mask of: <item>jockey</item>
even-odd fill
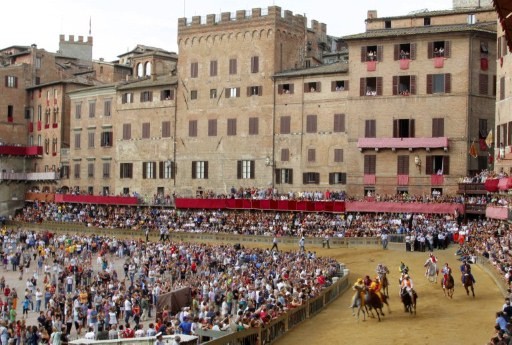
[[[413,295],[414,287],[413,283],[408,274],[406,274],[405,273],[404,278],[401,283],[401,289],[405,289],[409,294],[411,298],[412,299],[413,299]]]
[[[356,282],[354,284],[352,288],[355,292],[352,298],[352,302],[349,308],[354,308],[355,306],[355,302],[357,298],[359,293],[365,288],[365,285],[362,278],[358,278]],[[363,306],[364,304],[364,300],[362,297],[361,302]]]
[[[437,258],[433,253],[430,253],[428,258],[424,265],[425,268],[426,266],[425,276],[428,276],[429,269],[430,265],[430,263],[435,264],[437,264],[438,259]],[[438,273],[437,271],[436,273]]]
[[[376,272],[379,276],[384,276],[382,275],[387,274],[389,273],[389,269],[384,265],[380,263],[377,265]]]
[[[384,300],[382,294],[380,290],[381,289],[381,285],[378,275],[373,282],[371,284],[369,288],[369,290],[373,292],[379,297],[382,302],[384,302]]]
[[[464,261],[460,268],[462,274],[461,279],[462,283],[464,283],[464,275],[467,274],[469,275],[473,282],[474,283],[476,282],[471,272],[471,266],[469,262],[468,261]]]
[[[400,265],[399,269],[400,273],[404,274],[408,274],[409,270],[408,266],[406,265],[404,264],[406,263],[401,262]]]
[[[369,275],[366,275],[363,281],[365,286],[367,287],[371,287],[370,286],[372,282],[371,277],[370,279]]]
[[[442,270],[441,272],[443,275],[443,279],[442,284],[444,288],[446,284],[447,280],[448,281],[450,274],[451,276],[452,269],[450,268],[448,263],[445,263],[445,265]]]

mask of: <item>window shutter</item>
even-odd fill
[[[288,148],[285,148],[281,149],[281,161],[289,161],[289,150]]]
[[[446,58],[450,58],[451,56],[451,46],[450,41],[445,41],[444,44],[444,57]]]
[[[162,179],[164,178],[164,163],[165,162],[161,161],[159,163],[159,178]]]
[[[258,86],[258,96],[262,96],[262,86]]]
[[[278,94],[283,94],[283,85],[281,84],[279,85],[278,86]]]
[[[241,179],[242,177],[242,162],[243,161],[239,160],[237,162],[237,179]]]
[[[438,118],[433,118],[432,121],[432,137],[439,137],[438,135],[438,131],[439,123]]]
[[[417,76],[413,75],[411,76],[410,77],[410,91],[411,95],[416,95],[416,77]]]
[[[344,83],[344,90],[347,91],[349,90],[349,80],[345,80]]]
[[[444,156],[443,159],[443,175],[448,175],[450,174],[449,165],[449,156]]]
[[[175,162],[171,162],[171,178],[174,179],[175,179],[175,178],[176,163]]]
[[[410,119],[409,122],[409,136],[410,138],[414,138],[415,136],[415,121],[414,119]]]
[[[8,87],[8,76],[5,76],[5,87]]]
[[[393,95],[398,95],[398,76],[393,76],[392,81],[392,85]]]
[[[497,54],[498,59],[502,57],[501,46],[501,38],[498,38],[497,43]]]
[[[432,42],[428,42],[428,50],[427,52],[428,56],[427,56],[429,59],[433,58],[433,52],[434,48],[433,47],[434,43]]]
[[[287,170],[289,171],[288,180],[289,178],[289,184],[293,184],[293,170],[291,169]]]
[[[308,83],[304,83],[304,86],[303,87],[304,93],[309,93],[310,91],[310,87],[309,89]]]
[[[252,160],[250,162],[250,179],[254,179],[255,177],[255,162],[256,161]]]
[[[208,179],[208,161],[205,161],[203,162],[204,166],[204,178],[207,179]]]
[[[445,74],[445,93],[451,93],[451,75],[452,74],[449,73]]]
[[[307,177],[308,173],[303,173],[303,184],[307,184]]]
[[[236,97],[240,97],[240,87],[237,87],[236,90]]]
[[[294,84],[289,84],[289,90],[290,94],[293,94],[294,92]]]
[[[251,96],[251,88],[252,87],[248,86],[246,91],[246,95],[247,97]]]
[[[438,121],[438,131],[439,137],[443,137],[444,135],[444,118],[439,118]]]
[[[416,58],[416,43],[412,43],[411,45],[410,43],[410,58],[411,60],[415,60]]]
[[[433,175],[434,174],[433,169],[433,156],[426,156],[425,173],[425,174],[429,175]]]
[[[142,162],[142,178],[145,179],[147,178],[147,166],[146,162]]]
[[[365,96],[366,92],[366,78],[360,78],[360,96]]]
[[[380,96],[383,94],[382,84],[383,78],[381,77],[377,77],[376,80],[376,87],[377,95]]]
[[[433,92],[433,75],[431,74],[427,74],[427,81],[426,90],[427,94],[432,94]]]
[[[383,46],[377,46],[377,61],[382,61],[383,59]]]
[[[277,184],[281,184],[281,169],[275,169],[274,171],[275,179],[275,183]]]
[[[400,59],[400,46],[399,44],[395,44],[394,47],[394,59],[395,61]]]
[[[192,179],[196,179],[197,178],[196,173],[197,163],[196,161],[192,161]]]
[[[399,137],[398,128],[399,120],[395,120],[397,119],[393,120],[393,138],[397,138]]]
[[[485,74],[480,74],[479,77],[479,93],[482,95],[487,95],[488,93],[488,76]]]
[[[231,90],[230,88],[226,88],[225,91],[225,98],[230,98]]]
[[[335,173],[329,173],[329,184],[331,185],[335,183]]]
[[[496,126],[496,145],[498,148],[501,143],[501,135],[500,126]]]
[[[362,46],[361,49],[361,62],[366,62],[367,60],[367,46]]]
[[[317,82],[316,85],[316,92],[321,92],[321,82]]]
[[[336,81],[331,81],[331,91],[336,91]]]

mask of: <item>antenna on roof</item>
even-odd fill
[[[91,31],[92,25],[92,18],[90,15],[89,26],[89,36],[91,36],[91,32],[93,31]]]

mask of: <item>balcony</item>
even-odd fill
[[[427,149],[442,148],[446,150],[448,149],[448,137],[436,137],[434,138],[359,138],[358,141],[357,146],[360,150],[367,149],[420,149],[422,148]]]
[[[68,203],[94,204],[105,205],[137,205],[138,201],[137,197],[110,196],[86,195],[59,194],[58,194],[55,194],[55,202]]]
[[[38,146],[4,145],[0,145],[0,156],[18,156],[33,157],[37,157],[42,156],[43,152],[43,146]]]
[[[54,181],[59,179],[59,174],[56,172],[36,172],[32,173],[27,173],[26,176],[27,174],[26,180],[29,181]]]
[[[458,194],[479,195],[483,195],[487,194],[484,183],[459,183],[458,186]]]

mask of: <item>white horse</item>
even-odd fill
[[[427,269],[425,274],[430,282],[437,282],[437,276],[439,272],[437,266],[436,262],[435,264],[429,257],[423,266],[427,268]]]

